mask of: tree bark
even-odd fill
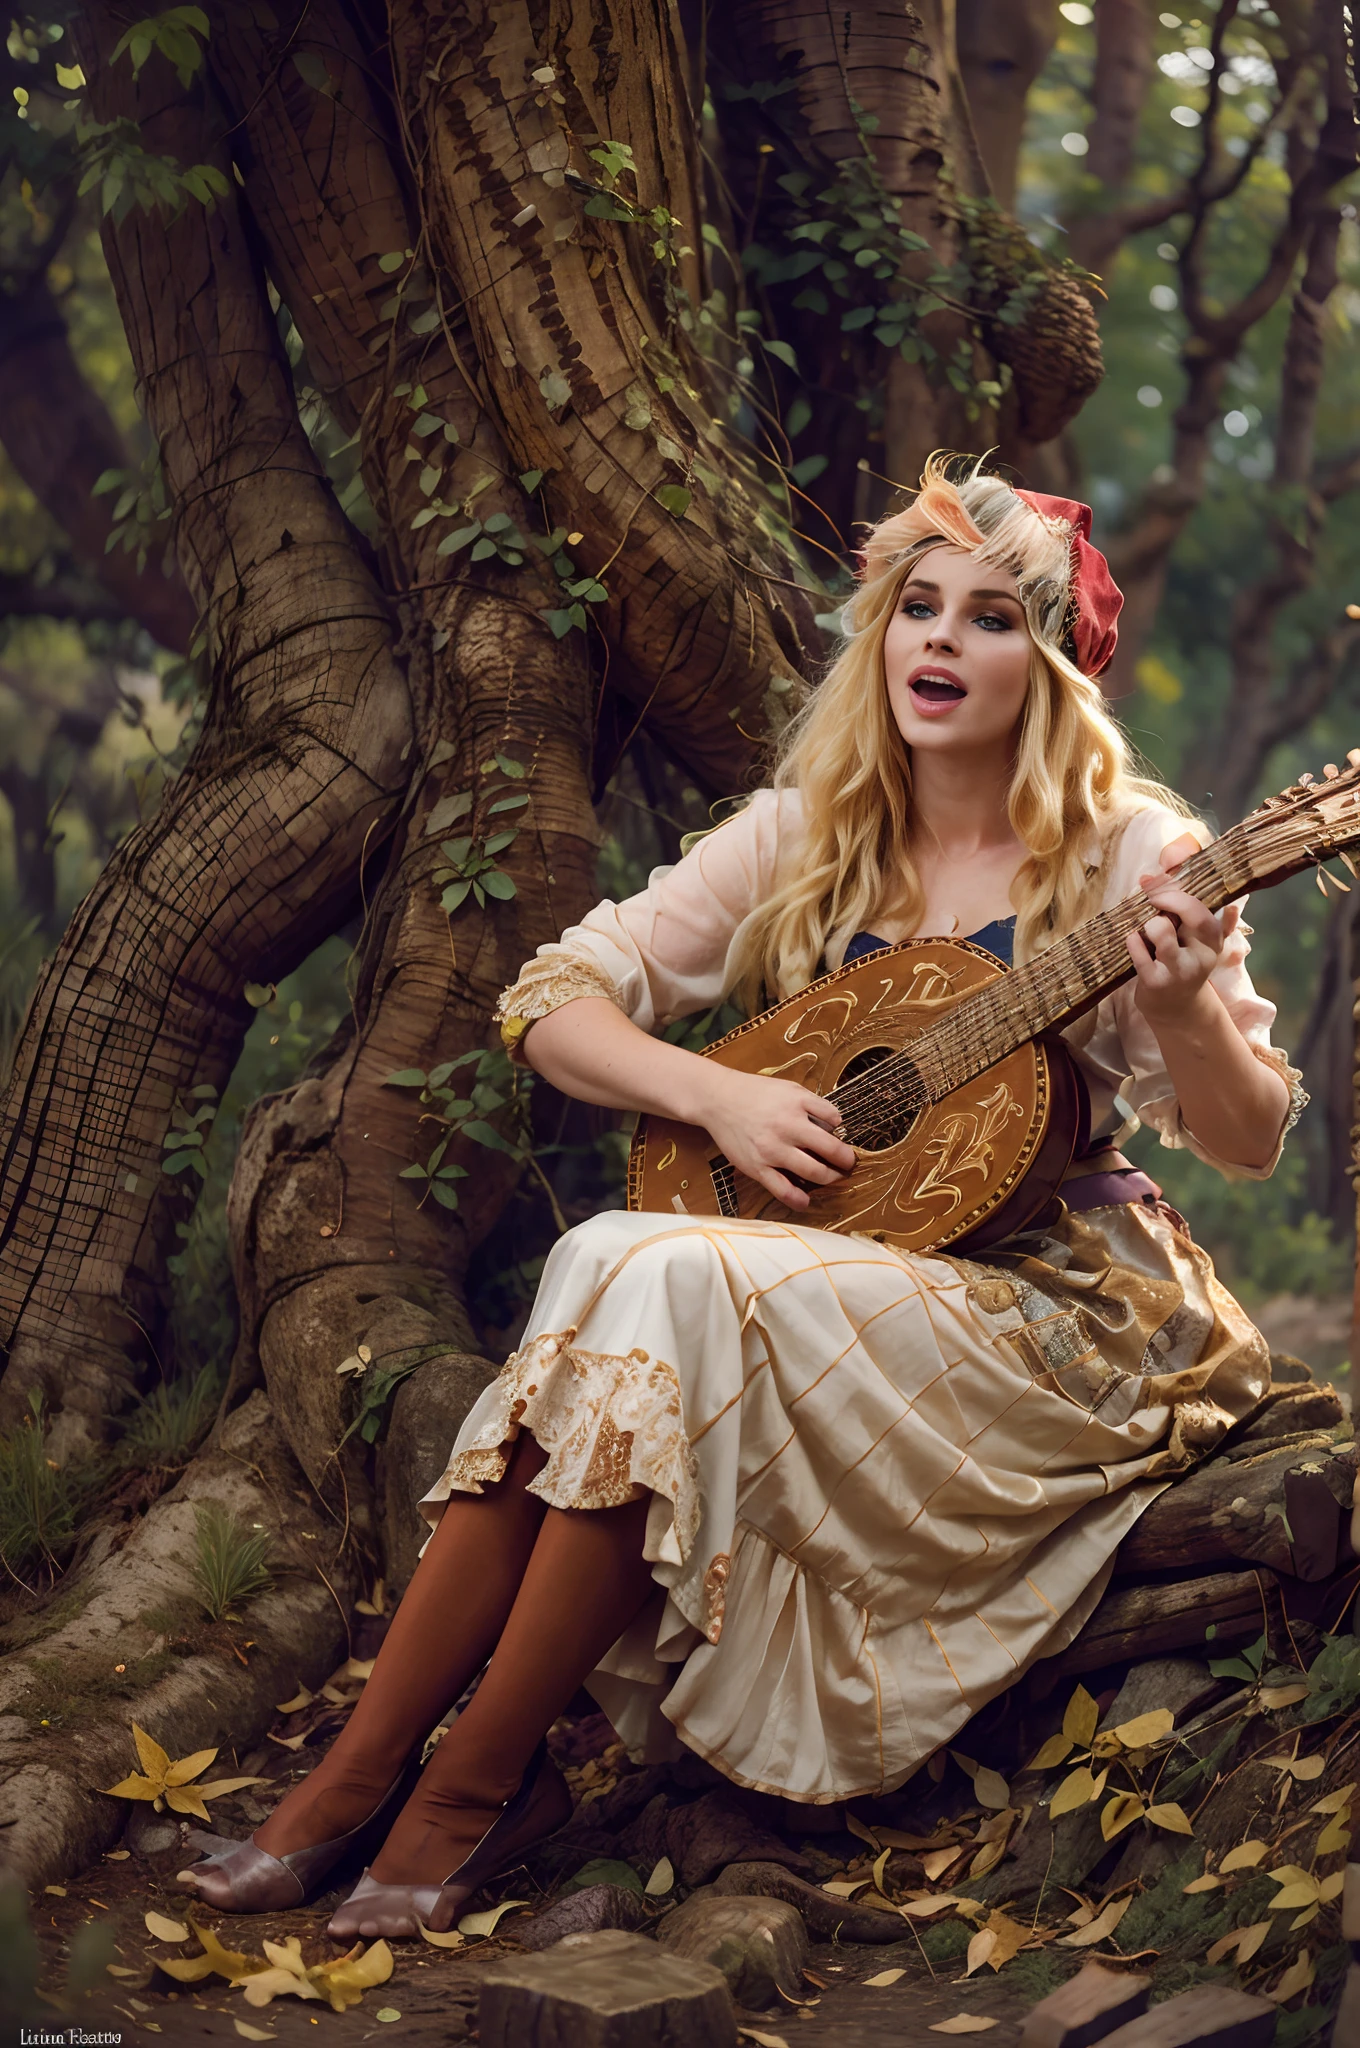
[[[1008,211],[1014,207],[1020,150],[1025,126],[1029,90],[1041,72],[1053,48],[1057,31],[1057,0],[957,0],[957,44],[959,64],[973,131],[991,189],[999,205]]]
[[[0,1417],[22,1415],[30,1388],[41,1386],[57,1416],[59,1451],[100,1430],[127,1399],[157,1337],[166,1242],[186,1195],[160,1171],[161,1144],[177,1099],[197,1085],[225,1086],[251,1014],[241,994],[246,978],[281,976],[334,925],[353,893],[360,862],[391,831],[412,726],[406,686],[393,658],[391,618],[301,431],[289,379],[233,187],[210,215],[192,205],[171,222],[134,212],[106,237],[110,264],[176,514],[176,542],[188,586],[206,621],[214,683],[201,744],[156,818],[123,843],[74,921],[35,995],[0,1119],[0,1339],[8,1349]],[[118,27],[92,12],[81,33],[97,112],[138,114],[149,145],[191,162],[201,157],[202,109],[183,96],[158,105],[148,69],[136,94],[102,62]]]
[[[0,294],[0,414],[5,449],[20,476],[67,536],[74,553],[116,601],[121,614],[137,620],[161,646],[183,655],[194,636],[194,607],[176,568],[168,574],[152,559],[139,574],[135,556],[119,546],[106,552],[117,493],[94,496],[94,486],[105,470],[130,467],[131,458],[122,437],[102,401],[85,380],[72,354],[64,318],[40,272],[15,294]]]
[[[1092,117],[1087,129],[1088,149],[1085,168],[1098,185],[1103,203],[1100,209],[1080,212],[1068,224],[1073,259],[1092,271],[1103,273],[1128,233],[1121,199],[1134,171],[1139,130],[1149,87],[1155,74],[1152,0],[1096,0],[1095,17],[1096,55],[1092,88]]]

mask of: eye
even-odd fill
[[[914,618],[930,617],[934,615],[932,606],[925,600],[921,598],[908,598],[903,603],[901,609],[904,615]]]
[[[1002,615],[991,611],[977,616],[974,622],[986,632],[1008,632],[1013,630],[1011,621]]]

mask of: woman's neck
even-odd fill
[[[950,861],[964,861],[979,854],[994,853],[1018,845],[1008,811],[1008,797],[1013,768],[1010,755],[962,755],[916,749],[911,762],[914,849],[919,857],[938,850]]]

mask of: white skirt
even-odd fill
[[[433,1524],[453,1489],[477,1492],[504,1472],[507,1445],[524,1427],[549,1455],[532,1489],[557,1508],[600,1508],[651,1492],[645,1550],[659,1594],[588,1682],[634,1756],[652,1760],[674,1751],[676,1737],[738,1783],[816,1804],[893,1789],[1034,1660],[1069,1644],[1103,1592],[1116,1546],[1172,1473],[1209,1448],[1270,1383],[1267,1346],[1168,1212],[1130,1204],[1067,1217],[1052,1235],[977,1260],[904,1254],[869,1239],[777,1223],[607,1212],[565,1235],[551,1253],[524,1341],[466,1418],[443,1477],[421,1504]]]

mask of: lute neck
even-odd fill
[[[1067,1025],[1136,973],[1125,939],[1158,912],[1141,890],[1088,920],[1025,964],[970,996],[910,1044],[908,1056],[935,1102],[1034,1038]],[[1240,826],[1184,862],[1175,875],[1177,885],[1216,912],[1245,890],[1257,871],[1247,836]]]

